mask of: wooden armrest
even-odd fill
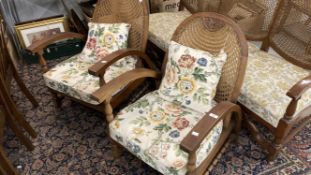
[[[194,127],[187,135],[182,141],[180,146],[182,150],[186,151],[190,154],[194,153],[199,147],[202,142],[219,121],[224,120],[224,117],[228,116],[228,114],[233,113],[237,113],[240,117],[241,115],[241,110],[239,106],[230,102],[222,102],[218,104],[207,113]]]
[[[91,97],[96,100],[100,102],[101,102],[109,97],[111,97],[113,93],[114,93],[127,85],[131,82],[142,78],[146,78],[148,77],[157,79],[161,77],[161,73],[157,72],[153,70],[142,68],[139,68],[132,70],[125,73],[110,81],[92,94]]]
[[[301,97],[304,92],[311,88],[311,75],[310,75],[305,78],[301,80],[297,83],[288,91],[286,95],[292,98],[291,102],[290,103],[287,107],[286,112],[284,118],[286,120],[291,120],[296,111],[297,106],[298,102],[299,101]]]
[[[37,53],[41,51],[49,45],[61,40],[67,39],[74,38],[85,40],[85,39],[84,35],[78,33],[68,32],[62,32],[64,33],[59,33],[46,38],[33,43],[28,47],[27,46],[27,50],[31,51],[33,53]]]
[[[156,66],[152,63],[151,59],[144,53],[140,51],[132,49],[123,49],[116,51],[106,56],[100,61],[95,64],[88,69],[88,71],[91,75],[98,76],[103,76],[107,68],[114,63],[119,60],[127,56],[137,56],[147,63],[146,64],[150,67],[149,68],[156,70]]]
[[[294,99],[292,100],[299,100],[304,92],[307,91],[310,87],[311,89],[311,75],[310,75],[305,78],[301,80],[297,83],[287,92],[287,96],[291,97],[292,98]]]

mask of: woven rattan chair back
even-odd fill
[[[236,101],[244,76],[245,69],[248,53],[248,49],[246,40],[239,26],[230,19],[222,15],[211,12],[204,12],[195,14],[183,21],[176,30],[172,38],[172,40],[183,45],[193,48],[207,51],[213,54],[218,54],[223,48],[227,55],[227,60],[223,68],[215,99],[217,101]],[[164,67],[167,64],[163,64]]]
[[[244,32],[248,39],[253,40],[261,40],[267,37],[272,24],[273,19],[276,13],[280,0],[234,0],[233,3],[222,3],[220,9],[220,13],[235,17],[242,18],[240,19],[235,19]]]
[[[218,12],[220,6],[221,0],[215,0],[211,1],[205,0],[181,0],[181,4],[187,8],[191,13],[202,12]],[[228,3],[230,3],[229,1]]]
[[[211,1],[201,0],[182,0],[182,4],[189,10],[193,13],[198,12],[217,12],[229,16],[235,20],[239,25],[242,29],[248,39],[253,40],[261,40],[265,39],[268,35],[269,30],[271,27],[274,16],[278,6],[281,0],[232,0],[228,1],[224,0],[215,0]]]
[[[311,69],[311,0],[283,0],[280,6],[271,31],[270,36],[270,44],[274,50],[275,50],[283,57],[292,63],[307,69]]]
[[[149,26],[148,15],[147,4],[146,0],[99,0],[96,5],[93,16],[92,22],[111,23],[117,23],[122,22],[131,24],[131,29],[130,29],[128,45],[130,48],[142,51],[145,51],[147,42],[148,32],[148,24]]]

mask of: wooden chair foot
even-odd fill
[[[112,153],[114,158],[116,159],[120,158],[123,152],[123,148],[118,145],[118,144],[114,142],[112,145]]]
[[[62,106],[62,101],[63,97],[61,97],[56,93],[51,91],[52,95],[54,96],[55,102],[56,107],[61,108]]]
[[[277,157],[278,156],[280,151],[282,147],[282,146],[283,145],[279,144],[274,143],[271,149],[268,149],[268,157],[267,155],[268,161],[274,161]]]
[[[276,151],[270,152],[268,153],[267,158],[269,162],[274,161],[277,157],[279,153],[279,150],[274,150]]]

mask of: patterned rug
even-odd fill
[[[120,159],[114,160],[112,156],[111,145],[106,133],[107,126],[103,118],[101,113],[66,99],[63,102],[62,108],[57,108],[50,93],[44,85],[39,65],[25,65],[20,72],[24,81],[28,87],[40,104],[40,107],[33,109],[31,104],[13,83],[14,98],[20,110],[38,134],[37,138],[32,141],[35,146],[35,150],[30,152],[20,143],[10,129],[7,129],[5,141],[5,149],[10,159],[21,174],[72,174],[76,175],[81,174],[141,174],[154,175],[159,173],[126,151],[124,151]],[[212,165],[209,169],[207,174],[215,175],[220,174],[226,175],[233,174],[270,174],[282,175],[286,174],[301,175],[311,174],[311,124],[309,124],[289,143],[286,146],[275,161],[268,163],[265,159],[265,153],[250,138],[249,132],[243,129],[237,142],[230,142],[226,144]]]

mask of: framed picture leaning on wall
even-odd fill
[[[69,31],[67,18],[63,16],[54,16],[56,17],[45,18],[27,22],[20,23],[15,26],[15,29],[21,46],[25,48],[29,46],[33,43],[37,41],[58,33]]]

